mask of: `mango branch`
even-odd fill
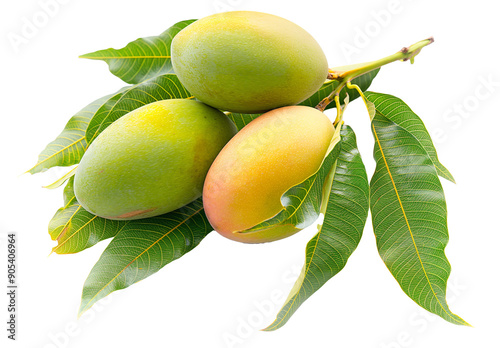
[[[342,89],[355,78],[388,64],[397,61],[405,61],[409,60],[413,64],[415,56],[417,56],[423,48],[434,42],[433,36],[429,38],[418,42],[408,47],[404,47],[396,53],[381,59],[367,63],[363,63],[339,67],[337,68],[329,69],[328,74],[328,79],[335,80],[339,82],[338,86],[316,106],[317,110],[324,111],[329,104],[335,100],[335,96],[339,94]]]

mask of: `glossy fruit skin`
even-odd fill
[[[207,171],[218,153],[237,130],[232,121],[220,111],[194,100],[178,99],[171,99],[148,104],[125,115],[116,121],[103,131],[88,148],[76,170],[74,187],[77,200],[88,211],[101,217],[117,220],[130,220],[160,215],[182,207],[200,196]]]
[[[235,233],[252,227],[274,216],[282,209],[281,196],[290,188],[302,182],[318,170],[327,152],[334,134],[334,128],[330,121],[321,111],[305,106],[289,106],[270,111],[253,120],[231,139],[219,154],[209,170],[204,184],[203,197],[205,212],[213,228],[226,238],[247,243],[255,243],[268,242],[286,237],[298,231],[294,226],[290,225],[248,233]]]
[[[299,26],[283,18],[265,13],[246,11],[233,11],[208,16],[193,23],[177,34],[172,41],[171,51],[173,68],[183,85],[197,98],[207,104],[222,110],[243,113],[260,113],[279,107],[298,104],[309,97],[321,87],[327,77],[328,65],[324,52],[312,36]]]

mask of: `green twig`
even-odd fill
[[[317,110],[324,111],[329,104],[335,100],[335,96],[338,96],[343,87],[349,83],[350,86],[354,88],[355,85],[351,85],[350,83],[353,79],[390,63],[397,61],[405,61],[409,60],[413,64],[415,56],[419,54],[422,48],[423,48],[435,41],[432,37],[425,40],[420,41],[408,47],[405,47],[396,53],[382,59],[366,63],[359,64],[330,69],[328,73],[328,79],[335,80],[339,82],[338,86],[316,106]],[[357,91],[360,92],[359,86]]]

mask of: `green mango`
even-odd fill
[[[172,41],[171,52],[172,65],[182,84],[197,98],[207,104],[222,110],[243,113],[260,113],[279,107],[298,104],[314,94],[326,80],[328,72],[327,58],[321,48],[312,36],[299,26],[283,18],[265,13],[246,11],[236,11],[216,14],[196,21],[178,33]]]
[[[76,170],[74,185],[76,199],[88,211],[95,215],[114,220],[130,220],[160,215],[177,209],[200,197],[207,171],[219,152],[238,130],[228,117],[218,110],[197,101],[184,99],[172,99],[151,103],[128,113],[116,121],[103,131],[88,148]]]

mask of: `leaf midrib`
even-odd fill
[[[461,323],[455,317],[450,315],[448,310],[445,309],[442,304],[434,290],[422,261],[420,254],[413,235],[412,231],[401,200],[399,194],[397,187],[388,164],[379,139],[375,126],[372,121],[372,127],[376,141],[380,150],[381,155],[383,159],[389,175],[392,184],[395,192],[409,232],[420,264],[434,297],[437,301],[439,305],[446,314],[455,321]],[[377,111],[380,115],[387,119],[383,114]]]

